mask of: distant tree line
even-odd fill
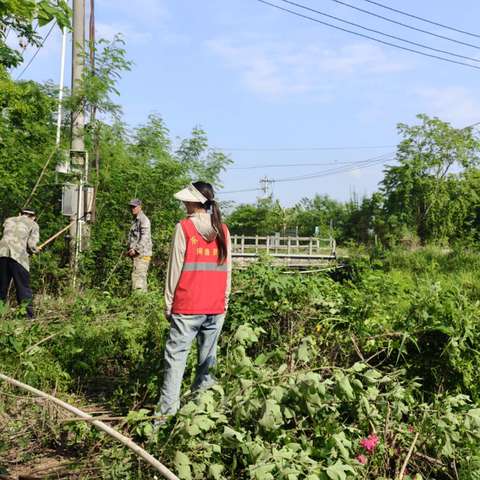
[[[377,192],[362,198],[353,198],[346,202],[340,202],[319,193],[312,198],[305,198],[292,207],[282,207],[279,201],[269,199],[259,200],[257,204],[243,204],[235,208],[229,215],[229,223],[233,233],[267,235],[276,232],[298,232],[302,236],[310,236],[316,233],[321,236],[333,235],[339,242],[371,243],[376,242],[387,246],[400,242],[429,243],[474,242],[479,238],[480,202],[480,139],[473,127],[458,129],[443,121],[421,114],[417,125],[398,124],[398,129],[402,139],[397,148],[395,165],[387,166]]]

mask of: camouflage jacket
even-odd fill
[[[29,255],[37,250],[37,244],[39,240],[39,225],[32,219],[24,214],[19,216],[7,218],[4,222],[3,227],[3,236],[0,242],[0,257],[6,257],[11,258],[20,264],[28,271],[29,269]]]
[[[133,249],[141,256],[152,256],[151,226],[150,221],[142,210],[133,221],[128,236],[128,250]]]

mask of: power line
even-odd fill
[[[320,20],[280,6],[269,2],[265,0],[256,0],[259,2],[268,5],[272,7],[302,18],[342,31],[364,38],[366,38],[382,44],[428,57],[451,63],[469,67],[475,69],[480,70],[479,66],[466,63],[431,54],[389,42],[364,34],[328,23]]]
[[[220,195],[238,193],[249,192],[256,191],[260,191],[263,189],[257,188],[249,188],[245,189],[230,191],[223,191],[219,192]]]
[[[28,46],[28,44],[26,41],[22,48],[21,55],[23,56],[24,53]],[[33,34],[37,34],[36,33],[39,27],[39,23],[38,20],[34,29]]]
[[[32,63],[38,54],[40,50],[44,45],[46,41],[52,32],[55,25],[54,21],[48,32],[44,38],[42,42],[28,63],[17,77],[16,80],[19,80],[29,67]]]
[[[314,9],[302,4],[289,0],[278,0],[285,3],[335,20],[361,29],[370,32],[374,33],[406,43],[412,45],[439,53],[440,53],[475,62],[480,62],[480,60],[476,58],[437,48],[417,42],[413,41],[394,35],[389,34],[375,29],[370,28],[354,22],[349,21],[333,15]]]
[[[338,4],[340,4],[361,12],[384,20],[404,27],[413,30],[429,35],[446,40],[459,44],[473,48],[480,49],[480,46],[473,44],[449,37],[426,30],[392,19],[368,10],[366,10],[351,4],[340,0],[330,0]]]
[[[352,165],[357,164],[360,162],[349,161],[351,162],[341,161],[334,161],[336,162],[318,163],[301,163],[279,164],[270,164],[250,166],[238,167],[227,167],[227,170],[247,170],[269,168],[281,168],[294,167],[315,166],[319,166],[344,165]]]
[[[359,170],[380,164],[384,164],[390,160],[394,160],[392,156],[394,153],[384,154],[381,158],[376,158],[362,161],[365,163],[352,168],[352,165],[329,169],[300,176],[288,177],[268,180],[272,183],[281,183],[286,182],[307,180],[311,179],[324,177],[348,172],[354,170]],[[218,192],[222,195],[225,194],[241,193],[246,192],[259,191],[263,190],[260,188],[248,188],[244,189],[231,191]]]
[[[352,166],[346,166],[334,168],[308,174],[297,176],[280,178],[271,180],[276,183],[305,180],[327,176],[335,174],[344,173],[354,170],[360,170],[372,166],[386,163],[388,161],[393,159],[392,154],[388,154],[388,157],[386,154],[383,158],[366,162],[362,165],[358,165],[352,168]]]
[[[320,171],[298,176],[280,178],[276,179],[267,179],[271,183],[279,183],[286,182],[307,180],[345,173],[350,171],[359,170],[382,164],[386,164],[388,161],[395,160],[395,152],[390,152],[379,156],[356,162],[356,166],[349,165]],[[222,195],[225,194],[241,193],[245,192],[262,191],[262,188],[247,188],[233,191],[223,191],[218,193]],[[462,130],[470,129],[480,125],[480,121],[459,129]]]
[[[338,146],[316,147],[235,147],[231,148],[223,147],[215,147],[214,150],[221,150],[229,152],[263,152],[261,151],[270,152],[284,152],[307,151],[318,151],[341,150],[353,150],[374,149],[393,148],[397,145],[378,145],[376,146]]]
[[[394,12],[406,16],[425,22],[431,24],[467,35],[478,38],[480,38],[480,34],[473,33],[453,27],[437,22],[403,11],[393,8],[372,0],[363,0],[369,3]]]
[[[248,166],[238,167],[230,167],[226,169],[230,170],[242,170],[251,169],[274,168],[292,167],[305,166],[329,166],[336,165],[334,166],[347,165],[361,165],[365,163],[373,160],[382,159],[385,157],[385,154],[379,156],[370,158],[364,160],[348,161],[342,161],[326,162],[318,163],[319,162],[311,163],[300,163],[278,164],[269,164]]]

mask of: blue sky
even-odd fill
[[[225,192],[259,187],[260,176],[279,179],[327,170],[343,162],[363,160],[392,152],[397,141],[396,124],[400,122],[413,123],[417,113],[423,112],[463,126],[480,121],[479,71],[408,53],[286,14],[253,0],[96,0],[97,35],[108,38],[121,31],[126,39],[128,56],[136,66],[119,82],[125,119],[131,127],[144,122],[150,112],[158,113],[165,119],[173,138],[187,136],[194,125],[201,125],[207,132],[212,146],[230,149],[234,165],[223,177]],[[289,206],[307,195],[324,194],[346,201],[354,192],[359,196],[373,192],[382,176],[382,165],[353,169],[345,173],[300,181],[274,183],[274,196]],[[479,33],[480,2],[473,0],[441,1],[379,0],[385,4],[472,32]],[[329,0],[299,0],[303,4],[363,25],[439,48],[478,58],[480,50],[431,37],[370,17]],[[23,78],[59,81],[60,35],[57,28]],[[480,38],[473,38],[397,15],[360,0],[345,0],[355,5],[410,24],[480,46]],[[240,202],[255,201],[258,192],[223,194],[222,199]],[[315,147],[348,147],[352,146],[387,146],[373,149],[310,150]],[[237,169],[272,164],[314,164],[275,168]],[[25,56],[28,61],[33,52],[28,49]],[[280,0],[270,0],[284,6]]]

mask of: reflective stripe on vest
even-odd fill
[[[227,272],[229,267],[225,264],[221,264],[206,262],[199,262],[197,263],[185,263],[182,270],[186,272],[193,271],[214,271]]]

